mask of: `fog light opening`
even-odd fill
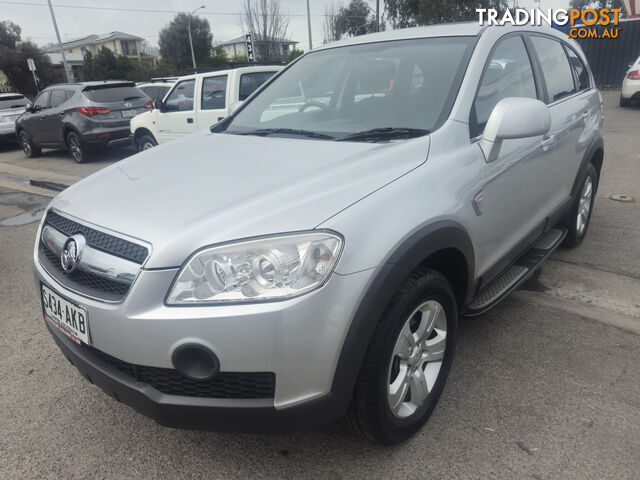
[[[187,378],[200,381],[209,380],[216,376],[219,371],[220,365],[218,358],[210,349],[202,345],[196,344],[187,344],[179,346],[175,349],[172,355],[172,363],[175,369],[182,375]]]

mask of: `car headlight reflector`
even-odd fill
[[[342,248],[342,238],[335,233],[324,231],[313,231],[252,239],[206,248],[194,254],[181,269],[167,297],[167,305],[208,304],[246,302],[283,299],[299,296],[323,285],[333,271]]]

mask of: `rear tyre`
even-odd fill
[[[410,274],[386,308],[369,345],[363,362],[347,417],[347,424],[371,440],[388,445],[399,443],[414,435],[424,424],[431,414],[442,391],[452,363],[457,335],[457,309],[455,296],[449,283],[441,274],[429,269],[421,268]]]
[[[563,247],[572,248],[578,246],[582,241],[586,235],[590,222],[593,204],[597,187],[598,180],[597,173],[594,167],[590,164],[588,168],[581,178],[580,185],[576,197],[569,213],[564,222],[568,232],[563,243]]]
[[[632,100],[623,98],[621,94],[620,98],[620,102],[619,100],[620,107],[629,107],[631,103],[631,101]]]
[[[34,146],[34,145],[27,131],[21,129],[18,135],[18,139],[19,143],[23,150],[23,151],[28,158],[33,158],[37,157],[41,155],[41,149]]]
[[[153,135],[149,133],[145,133],[139,137],[137,142],[138,152],[141,152],[157,146],[157,142],[153,136]]]
[[[77,163],[85,163],[88,159],[88,153],[86,145],[82,141],[79,136],[79,135],[74,132],[69,132],[66,139],[67,148],[69,152],[73,158]]]

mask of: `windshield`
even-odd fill
[[[436,129],[445,119],[454,99],[473,44],[472,37],[447,37],[385,42],[334,48],[309,54],[294,64],[231,119],[226,128],[227,133],[246,134],[263,134],[270,131],[285,134],[299,132],[325,135],[330,139],[355,138],[353,134],[373,131],[386,133],[401,132],[404,139],[408,130],[424,133]],[[361,136],[357,140],[367,141],[370,137]]]

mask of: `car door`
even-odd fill
[[[158,142],[162,143],[196,131],[197,127],[195,112],[195,107],[194,96],[196,84],[196,80],[192,78],[178,82],[165,99],[163,111],[157,111],[156,121],[158,128]]]
[[[547,181],[546,179],[548,209],[557,208],[568,199],[581,162],[589,146],[585,141],[592,137],[586,132],[597,127],[599,106],[599,99],[596,91],[590,89],[584,84],[585,78],[588,74],[583,64],[578,74],[576,62],[581,62],[573,51],[573,60],[568,56],[564,45],[558,39],[537,35],[530,35],[530,39],[539,61],[546,88],[548,106],[551,113],[552,123],[549,135],[551,143],[546,150],[548,170]],[[580,89],[580,81],[584,82]],[[576,79],[576,74],[581,76]]]
[[[51,91],[49,90],[45,90],[36,98],[33,104],[33,109],[25,123],[31,137],[33,143],[37,145],[42,144],[44,139],[46,139],[46,135],[43,130],[43,122],[46,116],[47,111],[49,107],[49,102]]]
[[[544,140],[542,136],[504,140],[497,158],[492,161],[485,161],[482,167],[482,178],[476,191],[471,192],[473,205],[478,216],[472,228],[477,236],[477,250],[478,273],[489,280],[507,266],[538,237],[542,230],[547,212],[547,177],[550,166],[544,150]],[[495,106],[501,99],[509,97],[543,98],[540,81],[536,80],[535,71],[523,38],[518,34],[504,37],[496,44],[487,61],[470,114],[470,134],[474,141],[479,140],[489,117]],[[476,144],[480,155],[480,147]]]
[[[51,90],[49,103],[49,107],[41,118],[40,126],[42,138],[40,143],[49,145],[54,144],[63,145],[64,141],[62,137],[63,125],[64,104],[69,97],[67,91],[63,89],[54,89]]]
[[[202,80],[201,94],[199,99],[198,118],[198,129],[203,129],[216,123],[227,115],[227,89],[228,75],[205,76]]]

